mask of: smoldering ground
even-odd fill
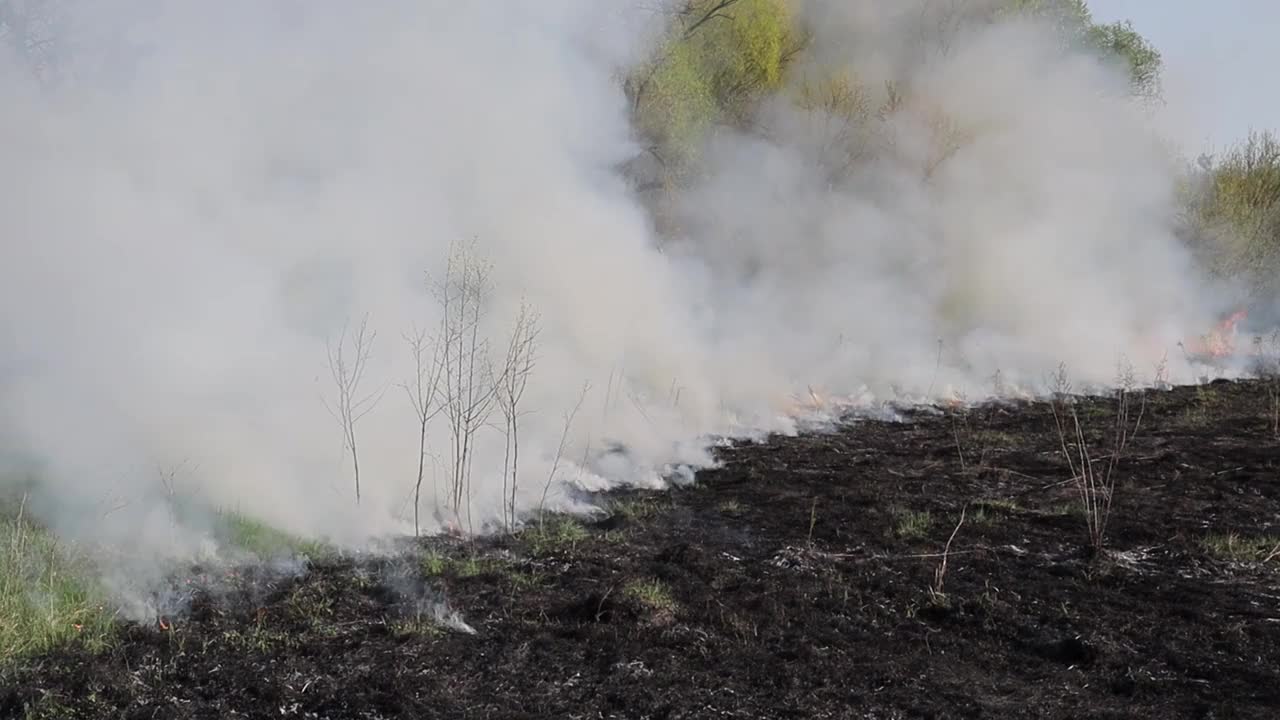
[[[895,79],[907,93],[852,162],[834,163],[844,116],[791,102],[808,69],[803,62],[744,125],[716,130],[701,149],[701,174],[666,207],[680,229],[662,237],[635,180],[618,169],[645,153],[619,76],[656,51],[671,8],[644,2],[385,3],[119,2],[59,4],[36,69],[31,43],[8,42],[0,67],[0,129],[8,156],[0,174],[1,436],[43,522],[71,538],[106,542],[140,558],[218,553],[209,517],[188,512],[176,533],[169,502],[180,493],[189,507],[234,508],[289,532],[352,544],[413,529],[409,506],[420,462],[419,423],[405,391],[416,371],[406,334],[439,331],[442,310],[430,282],[445,276],[451,249],[474,247],[472,261],[493,263],[476,335],[499,361],[522,302],[537,310],[536,350],[521,405],[517,508],[581,508],[570,488],[660,482],[673,467],[707,462],[709,437],[792,426],[797,397],[815,394],[873,399],[984,392],[994,371],[1031,390],[1060,362],[1081,382],[1110,383],[1121,356],[1146,375],[1168,354],[1174,379],[1192,374],[1171,348],[1210,325],[1219,307],[1172,232],[1174,164],[1112,66],[1054,43],[1046,27],[1027,21],[936,23],[874,1],[800,3],[801,20],[815,27],[809,57],[855,74],[874,95]],[[501,521],[508,445],[495,409],[472,437],[472,472],[464,490],[471,529]],[[351,459],[330,360],[367,317],[368,361],[357,395],[362,501],[354,503]],[[428,427],[422,522],[430,533],[455,520],[445,506],[457,451],[445,412]],[[907,38],[949,27],[945,52],[913,52]],[[936,118],[949,118],[956,143],[940,143]],[[102,512],[102,497],[127,497],[116,512]]]

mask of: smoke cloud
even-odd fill
[[[500,352],[523,300],[540,315],[536,362],[522,406],[519,505],[580,506],[570,488],[659,483],[678,467],[708,462],[707,447],[719,435],[793,428],[796,396],[846,396],[867,401],[989,390],[992,373],[1031,390],[1061,361],[1080,382],[1110,382],[1122,355],[1146,375],[1167,352],[1178,375],[1177,341],[1207,329],[1218,308],[1173,234],[1173,160],[1124,91],[1124,75],[1094,59],[1065,51],[1042,27],[1022,22],[945,24],[881,1],[805,2],[813,63],[846,68],[876,93],[901,80],[906,101],[851,166],[830,151],[842,118],[790,101],[811,68],[801,64],[785,89],[758,109],[758,131],[719,129],[704,147],[701,179],[674,200],[675,237],[658,237],[650,209],[619,168],[643,153],[618,76],[652,53],[667,17],[653,3],[564,0],[501,3],[151,2],[62,3],[52,44],[39,55],[13,41],[0,58],[0,130],[7,156],[0,173],[0,445],[10,478],[35,477],[34,508],[59,532],[163,557],[207,551],[207,520],[185,516],[178,534],[165,494],[186,493],[210,508],[234,508],[288,531],[350,543],[413,529],[407,507],[418,466],[418,425],[402,387],[414,374],[405,332],[437,328],[441,314],[427,280],[442,277],[451,246],[471,240],[493,267],[482,332]],[[358,426],[363,497],[357,508],[341,428],[333,416],[329,348],[366,316],[375,335],[363,388],[378,400]],[[477,433],[472,502],[476,527],[501,517],[503,436],[488,427]],[[444,494],[452,444],[443,415],[430,426],[424,512],[433,531],[450,518],[429,511]],[[965,140],[941,153],[934,117],[947,116]],[[921,30],[946,32],[945,52],[918,50]]]

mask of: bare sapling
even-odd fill
[[[376,332],[369,329],[366,314],[355,332],[350,334],[345,323],[337,343],[328,345],[328,363],[332,380],[338,393],[334,405],[322,399],[326,408],[339,424],[343,433],[344,449],[350,453],[356,503],[360,505],[361,497],[360,466],[356,430],[357,423],[373,409],[381,399],[382,391],[378,390],[365,394],[361,389],[368,365]]]
[[[570,432],[575,418],[585,400],[590,388],[590,383],[586,382],[583,386],[579,399],[571,410],[564,415],[562,432],[552,464],[542,491],[538,510],[540,532],[545,529],[545,507],[549,490],[555,479],[566,449]],[[587,448],[584,452],[583,465],[586,461],[585,453],[589,450],[590,444],[588,441]]]
[[[1092,458],[1071,390],[1065,365],[1060,365],[1053,378],[1054,391],[1051,406],[1062,453],[1067,461],[1085,517],[1090,548],[1097,553],[1103,549],[1112,508],[1117,477],[1116,470],[1129,444],[1140,428],[1145,411],[1146,394],[1141,394],[1141,400],[1135,414],[1133,404],[1136,383],[1131,366],[1122,365],[1115,395],[1115,412],[1111,435],[1110,450],[1104,469],[1100,472],[1096,466],[1103,458]]]
[[[177,503],[177,469],[172,467],[161,467],[158,471],[160,484],[169,518],[171,533],[175,532],[179,521]]]
[[[415,537],[420,536],[420,519],[421,491],[425,475],[425,465],[427,454],[427,433],[430,423],[441,411],[443,406],[437,402],[443,364],[440,355],[440,346],[423,330],[415,329],[413,333],[405,336],[414,362],[414,377],[401,385],[408,397],[418,423],[419,439],[416,477],[413,492],[413,517]]]
[[[175,532],[181,521],[180,513],[183,500],[179,497],[182,490],[179,486],[179,473],[186,469],[187,461],[175,465],[161,466],[157,469],[159,477],[159,484],[164,496],[164,501],[169,517],[171,534]]]
[[[535,364],[535,350],[538,333],[538,318],[536,312],[526,303],[522,303],[518,312],[502,365],[491,382],[496,389],[496,401],[503,418],[504,452],[503,487],[504,520],[508,532],[513,531],[516,520],[516,506],[518,486],[519,452],[519,422],[523,412],[520,407],[527,385]]]
[[[1166,352],[1159,363],[1155,367],[1153,387],[1158,390],[1167,390],[1171,388],[1168,364],[1168,353]]]
[[[443,278],[433,282],[433,290],[442,312],[440,343],[441,374],[438,389],[439,399],[450,428],[451,450],[450,505],[458,523],[464,511],[469,529],[474,531],[471,514],[471,480],[476,434],[486,423],[493,409],[497,394],[489,353],[489,342],[482,334],[482,323],[489,299],[491,266],[476,255],[473,245],[460,246],[455,243],[449,253]]]
[[[963,445],[960,435],[960,422],[958,417],[962,412],[964,415],[964,420],[967,430],[967,410],[961,404],[961,410],[954,407],[949,412],[951,419],[952,428],[960,465],[960,470],[962,474],[966,474],[967,470],[966,459]]]

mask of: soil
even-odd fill
[[[1141,409],[1141,422],[1115,466],[1114,500],[1102,551],[1094,551],[1050,405],[1014,402],[964,410],[907,411],[895,421],[854,420],[829,430],[725,447],[720,467],[698,473],[694,483],[662,492],[619,492],[600,499],[609,514],[579,523],[554,517],[545,528],[471,543],[444,538],[425,539],[397,554],[317,559],[302,573],[281,576],[261,567],[221,572],[212,590],[197,591],[189,614],[148,625],[126,625],[110,649],[94,652],[73,645],[23,661],[0,674],[0,717],[157,718],[1280,718],[1280,559],[1257,547],[1280,535],[1280,451],[1267,386],[1251,381],[1153,392],[1131,403],[1130,427]],[[1106,473],[1116,401],[1102,397],[1079,404],[1077,414],[1099,478]]]

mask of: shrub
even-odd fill
[[[1206,266],[1220,277],[1240,278],[1249,281],[1256,293],[1275,290],[1277,283],[1275,269],[1280,256],[1280,141],[1270,132],[1250,132],[1244,141],[1230,148],[1219,160],[1205,155],[1183,184],[1184,226],[1185,235]]]

